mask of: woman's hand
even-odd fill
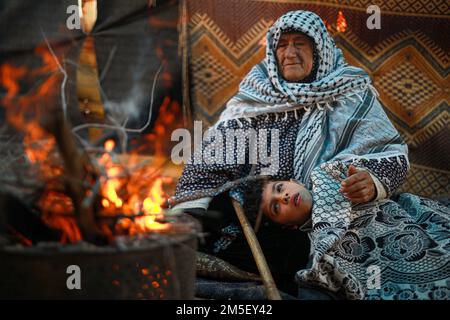
[[[341,183],[341,187],[339,191],[344,194],[345,197],[354,203],[364,203],[372,201],[376,196],[376,188],[374,183],[370,175],[367,171],[357,171],[356,167],[350,164],[348,171],[348,177]]]

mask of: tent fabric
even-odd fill
[[[64,92],[68,109],[68,118],[73,125],[84,124],[86,120],[77,97],[77,68],[79,64],[80,53],[87,38],[93,37],[95,54],[91,58],[95,60],[101,91],[101,101],[106,114],[104,121],[107,122],[108,115],[121,115],[123,119],[128,117],[127,127],[134,129],[144,127],[149,116],[153,81],[161,67],[155,86],[153,107],[150,126],[143,133],[151,132],[161,105],[166,96],[181,103],[181,61],[178,56],[178,15],[179,5],[177,0],[158,1],[151,6],[148,0],[132,0],[128,1],[112,0],[97,0],[98,15],[94,28],[89,36],[80,29],[69,29],[67,22],[71,17],[72,11],[67,12],[69,7],[78,4],[75,0],[52,1],[48,0],[30,2],[7,0],[0,3],[0,65],[25,68],[29,71],[50,64],[56,64],[55,59],[43,60],[43,54],[49,56],[53,52],[67,75]],[[57,92],[53,104],[61,104],[61,94],[59,89],[64,80],[59,67],[53,69],[54,73],[35,75],[29,72],[20,79],[18,97],[36,93],[42,80],[57,73],[58,79],[53,88]],[[8,94],[7,84],[1,82],[0,91],[0,99]]]

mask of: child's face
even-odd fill
[[[304,223],[309,219],[312,205],[312,197],[310,192],[302,185],[294,181],[271,181],[266,184],[263,190],[261,208],[264,214],[277,223],[291,225],[300,225]]]

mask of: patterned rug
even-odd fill
[[[186,0],[188,35],[190,89],[190,103],[194,119],[202,120],[205,125],[215,123],[226,102],[236,93],[240,81],[254,65],[264,57],[264,37],[267,29],[277,18],[287,11],[301,9],[314,11],[321,16],[350,64],[363,68],[370,74],[380,94],[381,101],[388,115],[410,147],[411,170],[402,190],[429,197],[450,196],[450,125],[449,92],[450,40],[447,33],[450,20],[450,6],[446,0],[403,0],[380,1],[366,0],[325,0],[321,1],[285,0]],[[365,9],[372,4],[378,5],[381,10],[381,29],[369,30],[365,23],[370,16]]]

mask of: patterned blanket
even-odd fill
[[[349,299],[392,299],[396,300],[415,299],[450,299],[450,209],[434,201],[407,193],[401,194],[396,201],[389,199],[378,201],[363,205],[354,206],[338,192],[340,182],[346,177],[347,167],[341,162],[328,162],[315,169],[312,174],[314,200],[313,211],[313,227],[311,232],[312,264],[309,269],[302,270],[297,273],[297,281],[319,286],[340,294]]]

